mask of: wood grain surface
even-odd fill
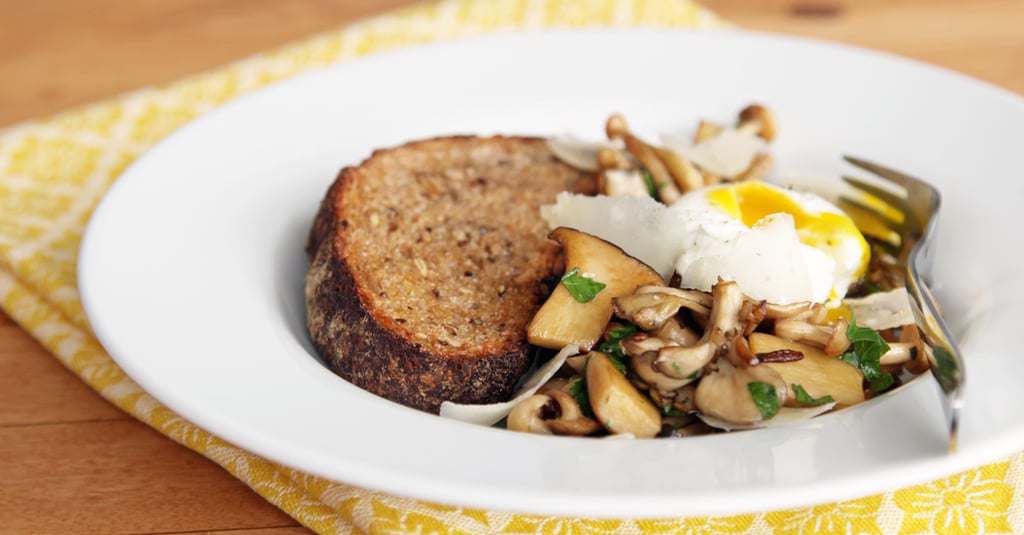
[[[308,532],[213,463],[181,447],[107,403],[63,367],[5,315],[0,312],[0,533],[230,533],[238,535],[290,535]],[[408,0],[145,0],[36,0],[29,2],[1,1],[0,12],[0,126],[50,114],[150,84],[167,82],[412,1]],[[1024,0],[708,0],[703,3],[741,27],[834,40],[896,53],[957,70],[1019,93],[1024,93]]]

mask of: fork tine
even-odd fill
[[[899,253],[902,245],[901,234],[891,227],[891,223],[876,211],[852,199],[845,197],[840,197],[837,204],[854,222],[857,227],[866,235],[876,239],[884,246],[886,250],[895,256]]]
[[[905,221],[905,214],[900,208],[904,203],[879,198],[871,192],[859,188],[866,187],[870,189],[871,185],[853,179],[847,181],[855,188],[855,192],[844,192],[839,195],[840,199],[850,204],[856,205],[861,210],[870,212],[898,227],[903,225]]]
[[[897,213],[902,213],[897,207],[905,204],[907,192],[905,188],[902,195],[890,189],[853,177],[843,175],[842,179],[849,184],[859,190],[862,194],[866,194],[875,198],[877,202],[881,203],[888,207],[890,212]]]
[[[863,159],[847,155],[842,156],[848,162],[855,166],[873,173],[889,180],[901,186],[908,191],[912,189],[923,182],[919,179],[895,170]]]

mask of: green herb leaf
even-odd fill
[[[780,406],[776,389],[772,384],[763,382],[751,382],[746,384],[756,406],[765,420],[771,419],[778,411]]]
[[[598,293],[606,287],[606,284],[579,275],[580,268],[576,267],[563,275],[561,279],[562,283],[577,302],[584,303],[592,301]]]
[[[630,324],[610,331],[608,333],[609,341],[618,342],[626,338],[640,329],[635,325]]]
[[[614,329],[608,332],[608,340],[603,342],[598,346],[598,350],[609,355],[610,359],[619,371],[625,374],[627,373],[627,368],[624,362],[627,357],[621,346],[621,341],[640,329],[634,325],[628,325],[617,329]]]
[[[791,386],[795,393],[795,397],[798,402],[806,404],[817,405],[831,403],[835,400],[829,395],[819,398],[812,398],[800,384],[792,384]]]
[[[891,349],[878,332],[872,329],[857,326],[855,319],[851,317],[851,321],[847,330],[847,335],[851,342],[850,346],[839,358],[861,370],[870,387],[873,392],[881,392],[893,385],[894,379],[890,374],[882,372],[880,368],[880,357]]]
[[[664,416],[668,416],[683,417],[687,416],[687,413],[680,410],[672,406],[666,406],[662,408],[662,412]]]
[[[569,392],[579,406],[584,416],[590,417],[594,416],[593,410],[590,404],[588,390],[584,379],[581,378],[573,383],[570,387]]]
[[[658,199],[657,188],[654,179],[652,175],[647,169],[643,169],[642,172],[643,179],[649,194],[652,198]]]

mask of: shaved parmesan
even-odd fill
[[[718,134],[693,145],[681,137],[666,134],[662,135],[662,141],[667,149],[675,151],[702,169],[712,172],[726,178],[734,178],[749,168],[755,156],[765,150],[766,144],[764,140],[753,133],[730,128],[723,130]]]
[[[554,376],[568,357],[579,353],[579,347],[572,345],[565,347],[531,375],[525,382],[522,387],[509,401],[491,404],[459,404],[448,401],[442,402],[439,416],[490,427],[507,416],[517,404],[536,393],[542,386]]]

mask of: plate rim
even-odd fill
[[[771,33],[734,30],[696,30],[637,28],[600,28],[596,29],[560,29],[523,32],[502,32],[443,41],[386,51],[315,69],[242,95],[186,124],[151,147],[122,173],[122,177],[135,177],[142,163],[160,155],[167,145],[217,117],[226,110],[242,106],[268,91],[281,91],[332,70],[349,68],[354,63],[389,61],[393,57],[421,53],[425,49],[442,50],[479,41],[515,40],[527,35],[634,34],[664,33],[677,34],[739,35],[743,39],[778,41],[845,50],[940,72],[945,76],[953,76],[978,88],[1010,98],[1017,106],[1021,104],[1021,97],[1005,89],[939,66],[892,54],[829,41]],[[97,235],[96,223],[116,200],[125,181],[119,178],[103,198],[87,225],[79,255],[79,285],[83,307],[103,347],[111,347],[110,354],[129,376],[143,375],[119,349],[117,335],[107,330],[100,320],[97,330],[93,318],[98,312],[100,298],[94,291],[94,258],[90,258]],[[1014,439],[1002,444],[990,444],[972,449],[970,455],[925,458],[919,465],[908,464],[897,476],[897,480],[912,484],[976,466],[1014,452],[1024,443],[1024,430],[1019,430]],[[867,484],[857,481],[871,476],[834,479],[815,485],[779,489],[773,508],[807,505],[805,493],[816,489],[827,498],[813,503],[863,496],[860,491],[847,491],[834,487],[852,483],[849,488],[863,489]],[[547,498],[535,500],[528,509],[545,514],[585,514],[601,516],[622,516],[629,513],[626,509],[611,507],[597,512],[570,496],[564,496],[558,504],[547,503]],[[427,500],[439,484],[435,481],[422,481],[418,488],[412,490],[404,483],[372,481],[357,476],[354,484],[392,494]],[[492,498],[474,500],[459,489],[448,489],[454,494],[463,494],[463,500],[471,506],[497,510],[493,498],[501,495],[501,489],[489,489]],[[760,507],[751,509],[718,507],[713,503],[703,503],[701,509],[716,514],[734,514],[764,510]],[[284,461],[261,445],[253,453],[316,474],[316,468]],[[679,510],[675,497],[647,509],[645,514],[670,513]],[[209,420],[200,414],[180,414],[198,423]],[[174,411],[180,413],[163,396],[173,396],[164,392],[162,396],[153,395]],[[501,497],[527,503],[520,495]],[[208,427],[202,425],[213,436],[223,436]],[[321,477],[336,478],[336,474],[318,473]],[[524,512],[517,505],[507,511]],[[763,491],[755,489],[749,492],[756,496]],[[151,384],[145,391],[153,393]],[[233,430],[230,435],[239,436]]]

